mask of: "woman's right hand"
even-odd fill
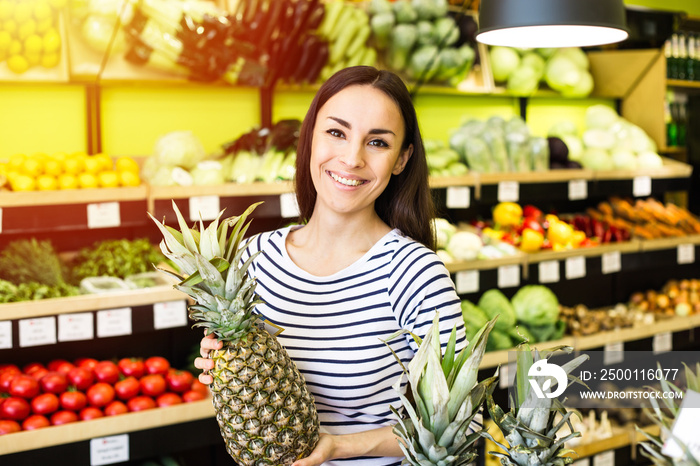
[[[203,371],[198,378],[201,383],[208,385],[213,382],[212,376],[208,374],[208,371],[214,368],[214,361],[209,358],[209,352],[212,350],[221,349],[224,345],[214,337],[214,333],[207,335],[205,329],[205,336],[200,343],[200,353],[201,357],[196,358],[194,362],[195,367]]]

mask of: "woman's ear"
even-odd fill
[[[413,145],[411,144],[407,149],[401,152],[398,158],[392,171],[392,174],[397,175],[401,173],[404,169],[413,152]]]

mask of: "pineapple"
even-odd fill
[[[409,418],[402,419],[397,411],[392,407],[392,411],[400,419],[394,428],[394,433],[401,439],[400,446],[406,457],[403,462],[415,466],[429,466],[467,465],[477,457],[475,442],[481,437],[481,432],[466,433],[470,424],[479,411],[486,397],[494,391],[497,376],[492,377],[477,384],[477,372],[484,353],[488,335],[495,323],[495,319],[486,324],[459,355],[455,356],[456,328],[452,332],[443,357],[441,354],[438,320],[437,313],[424,341],[414,336],[421,347],[404,371],[407,375],[415,404],[411,403],[399,390],[403,376],[394,384]]]
[[[303,377],[278,341],[259,325],[259,316],[252,311],[259,302],[254,293],[256,282],[248,276],[247,269],[255,256],[239,266],[245,246],[241,247],[241,243],[250,223],[244,225],[247,217],[258,204],[251,205],[241,216],[228,218],[219,223],[222,213],[205,229],[201,220],[199,230],[189,229],[177,207],[173,202],[181,232],[155,220],[163,236],[160,246],[163,253],[177,265],[184,276],[163,270],[179,280],[175,288],[191,296],[196,303],[189,308],[189,317],[196,322],[193,326],[203,327],[223,343],[223,349],[210,352],[209,357],[215,361],[215,368],[209,372],[213,378],[211,389],[218,423],[229,454],[242,466],[261,465],[288,465],[297,459],[307,456],[314,449],[319,437],[319,422],[313,398],[308,391]]]
[[[518,346],[517,353],[515,399],[511,399],[511,410],[507,414],[495,403],[492,396],[488,396],[487,403],[490,416],[502,432],[508,444],[504,445],[498,442],[488,433],[483,434],[507,453],[488,452],[493,455],[501,458],[501,464],[505,466],[559,466],[572,463],[574,458],[564,456],[572,452],[564,447],[566,441],[580,436],[580,432],[575,432],[570,419],[573,412],[566,409],[561,402],[553,398],[538,398],[528,381],[529,368],[536,362],[562,351],[571,352],[574,348],[563,346],[544,351],[531,350],[527,343]],[[569,373],[587,359],[589,355],[581,355],[561,366],[568,378],[581,382]],[[568,425],[571,434],[556,440],[556,434],[564,425]],[[557,412],[561,414],[561,420],[555,424]]]
[[[647,415],[660,429],[660,435],[656,436],[636,426],[637,431],[643,434],[649,441],[639,443],[642,448],[641,453],[657,466],[700,466],[700,463],[680,440],[674,439],[683,451],[683,456],[679,458],[672,458],[666,455],[662,451],[664,440],[673,437],[671,430],[674,422],[680,411],[680,406],[676,403],[674,398],[661,398],[667,411],[662,410],[657,399],[649,398],[653,410],[643,409]],[[700,393],[700,363],[697,363],[695,373],[686,365],[685,370],[687,389]],[[679,388],[661,377],[660,382],[662,389],[658,392],[677,393],[682,392]]]

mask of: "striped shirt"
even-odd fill
[[[441,342],[445,345],[453,328],[457,324],[457,351],[461,350],[466,343],[460,303],[449,274],[436,254],[421,244],[393,230],[376,243],[365,255],[345,269],[331,275],[319,277],[300,269],[290,258],[284,245],[291,226],[282,229],[257,235],[249,244],[242,260],[261,250],[249,269],[249,274],[257,279],[256,292],[264,302],[256,308],[269,322],[284,329],[278,338],[305,378],[309,390],[314,395],[322,432],[337,434],[358,432],[394,424],[397,420],[389,407],[401,408],[401,401],[392,386],[402,374],[402,369],[384,341],[402,328],[424,338],[437,310],[440,315]],[[410,335],[405,334],[388,341],[389,346],[406,366],[418,348]],[[353,458],[352,465],[375,466],[399,464],[402,458]],[[336,460],[327,464],[350,464],[348,460]],[[404,377],[402,389],[406,388]]]

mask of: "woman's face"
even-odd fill
[[[382,91],[368,85],[352,85],[332,96],[319,110],[313,132],[310,163],[311,176],[317,192],[316,209],[326,207],[337,213],[352,213],[374,208],[374,202],[385,189],[392,175],[401,173],[413,150],[412,146],[405,150],[400,149],[404,139],[404,122],[399,109],[395,102]]]

